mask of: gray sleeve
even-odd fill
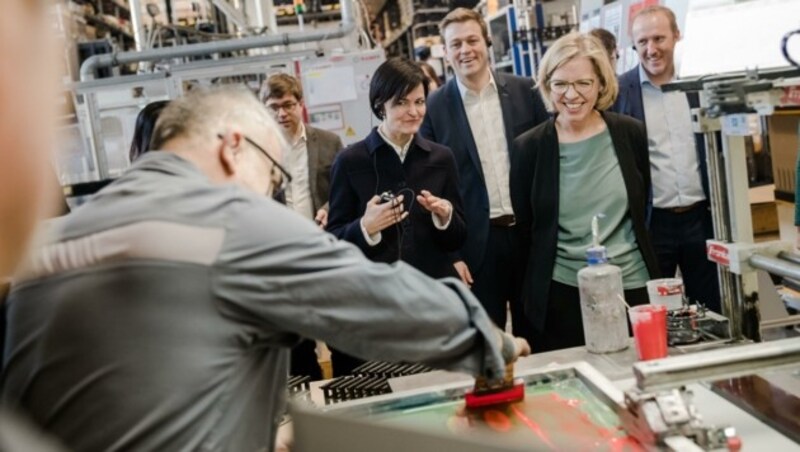
[[[322,340],[347,353],[367,359],[419,362],[439,368],[498,378],[503,375],[504,363],[495,327],[477,300],[466,287],[454,279],[436,281],[404,263],[390,265],[371,262],[354,246],[322,232],[310,222],[272,202],[259,200],[240,210],[229,230],[224,249],[215,270],[214,286],[223,314],[266,333],[296,333],[306,337]]]

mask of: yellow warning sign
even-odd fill
[[[348,137],[354,137],[356,134],[355,130],[350,126],[348,126],[346,130],[345,135]]]

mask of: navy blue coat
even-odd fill
[[[610,110],[615,112],[634,117],[644,123],[646,128],[645,114],[643,105],[641,83],[639,72],[639,65],[620,76],[618,80],[619,84],[619,94],[615,103]],[[702,134],[695,134],[695,141],[701,179],[703,189],[707,198],[710,199],[707,169],[705,143]],[[699,108],[699,99],[697,93],[687,93],[690,108]]]
[[[427,102],[427,113],[419,133],[432,141],[445,145],[451,149],[455,157],[461,183],[461,194],[464,201],[469,240],[457,255],[453,256],[454,260],[463,259],[474,274],[483,261],[486,251],[489,233],[489,202],[487,189],[477,148],[455,78],[430,95]],[[513,140],[526,131],[547,120],[549,116],[538,92],[534,88],[532,79],[500,73],[493,73],[499,93],[507,142],[507,149],[511,152]]]
[[[357,245],[367,257],[373,261],[391,263],[401,259],[431,277],[457,276],[450,255],[464,244],[467,234],[455,162],[450,149],[415,135],[403,163],[394,149],[374,129],[367,138],[351,145],[339,153],[333,165],[331,175],[329,220],[327,230],[337,237]],[[410,213],[408,218],[397,225],[383,230],[381,243],[373,247],[367,244],[360,227],[360,220],[366,209],[367,202],[375,195],[390,191],[397,195],[403,194],[405,207]],[[453,206],[453,216],[448,228],[442,231],[434,226],[430,213],[416,202],[416,196],[422,190],[429,190],[433,195],[450,201]],[[397,252],[402,246],[402,253]]]

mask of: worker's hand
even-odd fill
[[[275,446],[275,452],[290,452],[293,445],[293,425],[291,421],[280,424],[276,435]]]
[[[464,284],[471,288],[473,283],[474,282],[468,267],[464,261],[458,261],[453,264],[459,277]]]
[[[448,220],[452,212],[452,204],[445,199],[434,196],[427,190],[421,190],[420,195],[416,196],[417,201],[423,208],[436,215],[442,224],[447,223]]]
[[[369,235],[371,236],[403,220],[408,216],[408,212],[404,212],[403,194],[391,201],[380,204],[380,197],[374,195],[367,204],[365,212],[362,219],[363,225]]]
[[[528,343],[525,339],[519,337],[515,337],[498,329],[498,333],[500,337],[502,355],[507,364],[515,362],[518,358],[530,355],[531,353],[531,349]]]
[[[321,227],[319,228],[325,229],[327,225],[328,218],[328,214],[327,210],[323,209],[319,209],[316,214],[315,218],[315,222]]]
[[[514,349],[514,360],[518,359],[518,358],[527,356],[531,354],[531,348],[526,339],[519,337],[513,337]]]

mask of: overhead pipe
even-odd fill
[[[94,79],[97,70],[103,68],[126,64],[203,55],[246,50],[257,48],[334,39],[346,36],[356,29],[356,25],[351,0],[340,0],[341,22],[340,27],[334,31],[326,30],[297,33],[287,33],[272,35],[251,37],[165,48],[149,49],[139,52],[129,52],[95,55],[85,60],[80,69],[80,81],[86,81]]]

